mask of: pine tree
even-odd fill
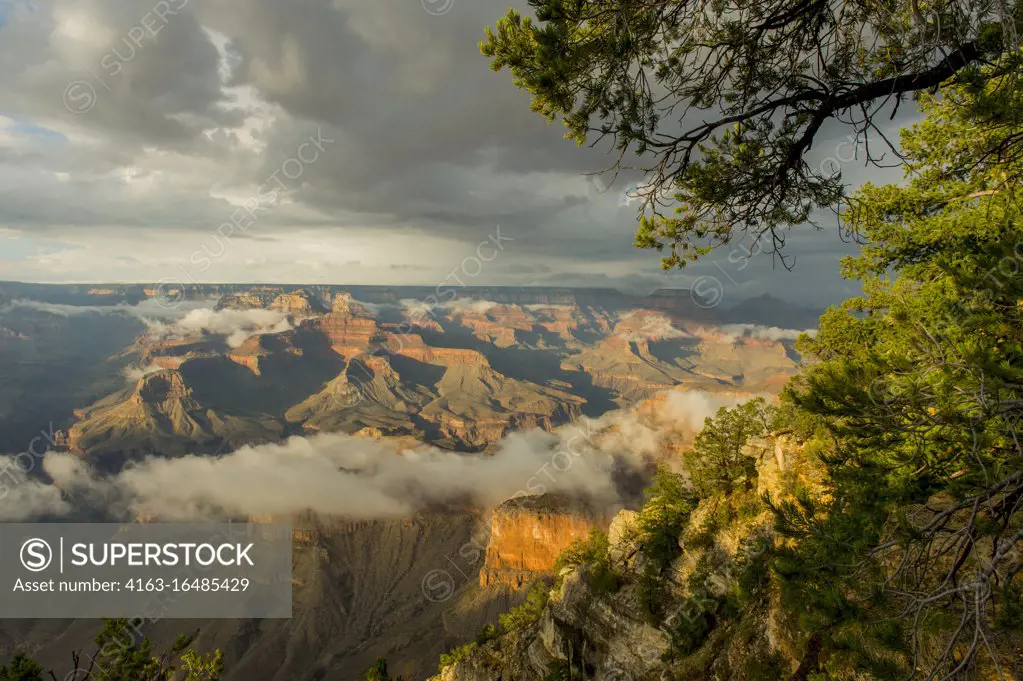
[[[788,579],[788,601],[822,645],[822,666],[871,670],[876,677],[964,678],[979,666],[993,669],[1005,664],[1019,633],[1017,613],[1023,542],[1023,462],[1019,426],[1023,411],[1023,225],[1016,189],[1023,165],[1023,102],[1016,77],[974,80],[947,89],[943,96],[922,98],[927,118],[902,134],[908,181],[896,186],[865,186],[853,198],[847,222],[865,243],[860,255],[844,263],[844,274],[864,282],[864,294],[823,315],[817,338],[804,342],[802,351],[816,362],[786,389],[786,400],[826,425],[827,435],[820,444],[832,481],[828,495],[777,505],[780,531],[797,542],[784,548],[775,567]],[[977,111],[999,123],[997,131],[974,124]]]
[[[1019,67],[1020,6],[1013,0],[943,0],[939,2],[796,2],[780,0],[735,3],[712,0],[528,0],[536,19],[512,9],[487,32],[480,48],[495,70],[509,69],[516,85],[532,94],[532,109],[550,120],[562,119],[568,138],[580,144],[605,144],[615,152],[614,170],[641,170],[644,186],[633,192],[639,203],[638,246],[665,251],[664,268],[680,266],[715,247],[752,232],[764,251],[781,251],[787,226],[813,224],[816,207],[835,207],[846,195],[840,171],[806,159],[823,129],[844,125],[859,158],[879,164],[889,150],[877,120],[908,98],[955,83],[1013,74]],[[996,130],[999,122],[975,110],[974,124]]]
[[[42,681],[43,677],[43,670],[37,662],[22,652],[17,652],[7,665],[0,665],[0,681]]]
[[[763,398],[756,398],[733,408],[721,408],[713,418],[706,419],[703,429],[696,437],[692,451],[686,454],[685,463],[698,496],[705,497],[720,493],[727,495],[739,486],[748,489],[752,488],[756,475],[756,461],[742,451],[750,438],[767,434],[773,414]]]

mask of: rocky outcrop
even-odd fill
[[[622,336],[612,336],[601,341],[595,345],[565,359],[562,363],[562,368],[569,371],[582,371],[590,375],[595,386],[610,390],[631,401],[640,400],[685,381],[691,381],[693,376],[680,367],[653,358],[645,341],[637,342]]]
[[[324,307],[311,294],[304,290],[298,290],[288,293],[282,293],[276,296],[270,304],[268,309],[283,311],[290,315],[303,316],[307,316],[325,311]]]
[[[233,362],[247,369],[257,376],[261,375],[260,364],[261,355],[254,353],[243,353],[233,352],[227,354],[227,358]]]
[[[363,355],[347,362],[340,374],[328,382],[322,390],[288,409],[284,417],[289,421],[300,423],[305,430],[329,432],[336,431],[367,435],[404,435],[417,433],[417,425],[412,415],[436,394],[423,388],[408,386],[392,366],[387,356]]]
[[[158,371],[143,377],[138,383],[129,403],[138,408],[150,408],[158,412],[166,414],[178,409],[195,409],[199,404],[192,398],[192,391],[186,386],[180,373],[175,371]]]
[[[516,331],[531,331],[535,323],[522,307],[513,305],[495,305],[483,311],[468,310],[457,315],[459,322],[464,326],[472,330],[474,336],[482,340],[493,343],[499,347],[508,347],[517,344]]]
[[[744,337],[737,338],[713,330],[705,332],[697,350],[699,361],[692,367],[694,372],[723,381],[739,384],[751,390],[763,392],[776,392],[800,368],[781,341]]]
[[[467,361],[447,364],[447,369],[437,385],[439,396],[420,411],[420,418],[437,426],[442,434],[472,448],[482,448],[496,441],[512,430],[539,428],[547,430],[579,416],[584,399],[555,388],[509,378],[480,363],[484,358],[473,351],[455,351],[456,356]]]
[[[630,589],[611,595],[597,593],[588,585],[585,570],[567,567],[559,577],[559,583],[549,594],[547,603],[535,624],[511,632],[475,648],[463,660],[444,668],[432,681],[523,681],[549,678],[570,661],[575,670],[572,678],[655,680],[661,670],[661,656],[669,651],[669,634],[645,621],[636,594]],[[580,667],[587,671],[584,677]]]
[[[233,292],[223,296],[215,306],[215,310],[232,309],[241,310],[259,308],[268,308],[278,297],[284,293],[282,289],[274,287],[256,287],[245,291]]]
[[[261,336],[252,336],[247,339],[239,346],[227,353],[226,357],[233,362],[242,366],[250,370],[254,375],[258,376],[261,374],[260,365],[261,360],[271,353],[263,345]]]
[[[467,365],[482,367],[490,367],[489,363],[485,356],[476,350],[459,348],[432,347],[425,342],[421,335],[411,333],[401,334],[387,333],[384,348],[390,353],[403,356],[423,363],[444,366]]]
[[[75,410],[78,421],[59,438],[66,448],[76,454],[102,459],[116,466],[125,460],[154,455],[175,456],[188,453],[221,451],[242,444],[274,441],[280,438],[284,427],[273,419],[223,414],[206,408],[197,401],[180,372],[172,370],[161,370],[144,375],[131,390],[108,397],[83,410]]]
[[[480,586],[506,585],[516,589],[531,583],[539,576],[551,573],[561,552],[575,541],[585,539],[593,527],[604,524],[592,510],[583,505],[549,495],[538,497],[523,497],[506,502],[494,510],[491,518],[489,539],[480,578]]]
[[[651,560],[644,552],[636,529],[643,512],[623,511],[613,519],[608,530],[609,560],[620,579],[618,587],[600,586],[589,577],[592,566],[585,564],[563,568],[540,611],[517,617],[514,628],[463,653],[458,661],[443,668],[434,681],[523,681],[571,672],[572,678],[650,680],[670,678],[685,681],[745,681],[751,678],[788,679],[798,665],[801,636],[781,610],[772,583],[749,593],[744,608],[727,615],[718,611],[715,599],[729,590],[743,564],[738,556],[763,555],[748,551],[773,540],[769,511],[736,518],[707,535],[708,517],[718,513],[716,498],[698,505],[679,539],[681,554],[658,579],[657,616],[651,617],[649,577],[643,577]],[[820,464],[788,435],[751,439],[745,451],[757,460],[759,493],[770,493],[777,499],[787,499],[800,484],[817,490],[822,481]]]
[[[325,316],[304,322],[302,326],[317,330],[327,336],[334,351],[347,359],[366,353],[376,343],[382,342],[385,338],[376,321],[347,294],[341,294],[334,299],[331,312]]]
[[[133,349],[138,355],[138,368],[146,370],[153,368],[177,370],[187,361],[196,359],[217,357],[221,349],[219,342],[212,340],[205,340],[200,336],[188,336],[180,338],[155,338],[149,334],[142,334],[136,338]]]
[[[435,348],[423,345],[418,347],[414,346],[407,346],[400,349],[397,353],[424,363],[450,367],[455,366],[491,367],[485,356],[476,350],[453,348]]]

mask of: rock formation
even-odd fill
[[[681,553],[659,585],[662,591],[655,605],[662,614],[652,619],[642,575],[649,560],[636,538],[637,512],[623,510],[610,524],[608,557],[621,578],[618,588],[598,587],[588,576],[591,565],[565,567],[547,596],[545,605],[529,620],[491,640],[470,647],[456,663],[444,667],[434,681],[490,681],[543,678],[572,669],[573,677],[640,680],[667,678],[695,681],[711,678],[732,681],[753,678],[788,678],[799,664],[795,653],[800,633],[780,610],[773,587],[755,592],[748,607],[709,631],[697,628],[701,637],[694,643],[677,639],[677,631],[692,631],[715,606],[714,593],[724,593],[739,568],[740,553],[771,539],[771,514],[764,509],[760,514],[735,520],[708,536],[704,528],[718,501],[711,500],[698,506],[679,540]],[[769,492],[777,499],[789,498],[797,485],[820,485],[820,465],[796,442],[784,436],[751,440],[746,452],[758,460],[759,492]],[[708,594],[693,589],[709,589]]]
[[[523,497],[506,502],[493,511],[490,526],[490,533],[483,567],[480,573],[480,585],[484,587],[498,585],[520,588],[533,582],[537,577],[551,573],[561,552],[576,540],[586,539],[592,527],[606,524],[592,509],[570,500],[549,495],[538,497]]]
[[[71,452],[99,459],[116,467],[125,460],[149,456],[173,456],[195,452],[212,452],[245,443],[256,443],[277,440],[282,432],[282,426],[273,420],[222,414],[205,408],[196,401],[180,372],[173,370],[161,370],[144,375],[131,390],[112,395],[77,413],[79,420],[60,438]]]
[[[351,295],[343,294],[336,297],[333,303],[331,312],[325,316],[304,322],[302,326],[317,330],[327,336],[334,351],[348,360],[370,350],[374,343],[382,342],[384,337],[375,319],[370,316],[365,309],[353,302]]]
[[[325,311],[324,307],[318,300],[305,290],[299,290],[288,293],[281,293],[277,295],[269,305],[269,309],[282,311],[294,316],[306,316]]]

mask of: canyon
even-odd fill
[[[596,529],[608,530],[616,513],[639,507],[650,472],[689,447],[707,409],[774,392],[799,368],[794,332],[769,334],[722,311],[702,309],[684,292],[662,290],[645,297],[598,289],[467,288],[448,301],[426,305],[434,291],[425,287],[191,285],[172,292],[154,285],[53,286],[0,283],[0,373],[14,390],[0,393],[0,451],[16,454],[47,427],[54,452],[81,460],[96,476],[116,476],[126,465],[158,459],[221,458],[241,450],[334,434],[351,436],[382,456],[404,456],[425,443],[434,454],[485,460],[543,438],[574,442],[569,428],[585,428],[586,446],[571,455],[606,463],[615,494],[596,497],[553,491],[553,477],[564,478],[557,448],[547,464],[513,482],[522,492],[483,506],[464,495],[430,503],[405,517],[355,519],[314,511],[294,514],[295,610],[291,621],[210,621],[186,623],[200,631],[200,643],[226,650],[231,680],[357,679],[377,656],[387,656],[392,672],[423,677],[435,671],[437,656],[522,600],[530,583],[552,574],[560,552]],[[6,622],[0,629],[0,651],[27,645],[45,662],[89,643],[90,622],[58,621]],[[182,623],[154,623],[153,640],[167,640]],[[139,510],[136,521],[160,521],[159,514]],[[43,366],[67,366],[57,374],[43,372]]]

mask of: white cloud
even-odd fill
[[[91,473],[81,458],[59,454],[48,454],[42,465],[58,486],[76,498],[101,500],[106,510],[128,515],[147,511],[164,520],[190,520],[273,514],[289,515],[307,510],[355,518],[403,517],[433,505],[469,503],[489,508],[517,495],[568,492],[611,507],[619,503],[615,477],[624,469],[646,470],[666,452],[666,441],[691,437],[720,406],[730,406],[742,401],[737,397],[675,390],[655,399],[646,407],[613,412],[596,419],[583,418],[549,433],[539,429],[507,435],[489,454],[456,453],[424,444],[409,447],[393,440],[330,434],[291,438],[281,443],[243,447],[222,457],[191,456],[173,459],[149,458],[109,478]],[[53,511],[52,490],[33,486],[25,489],[27,507]]]
[[[292,329],[287,313],[275,310],[256,309],[236,310],[232,309],[216,310],[208,308],[190,310],[184,317],[167,322],[143,318],[151,336],[159,339],[182,338],[213,335],[226,337],[227,344],[231,347],[238,347],[250,336],[267,333],[278,333]]]
[[[145,300],[135,305],[83,305],[59,304],[21,298],[16,299],[5,305],[0,306],[0,315],[16,309],[31,309],[58,316],[66,317],[96,314],[120,314],[136,317],[143,320],[172,319],[186,315],[194,310],[210,303],[206,300],[184,300],[173,306],[169,306],[156,299]]]
[[[126,367],[122,370],[122,374],[129,383],[135,383],[147,375],[162,370],[164,368],[154,364],[150,364],[140,368],[133,366]]]
[[[410,319],[415,320],[428,316],[435,316],[435,310],[444,311],[456,316],[468,313],[483,314],[501,304],[493,301],[468,298],[456,298],[450,301],[436,302],[429,300],[405,299],[400,300],[401,305]]]
[[[719,331],[727,337],[733,344],[736,340],[746,337],[758,340],[771,340],[775,341],[788,340],[796,340],[804,333],[812,337],[817,333],[817,329],[786,329],[777,327],[752,324],[728,324],[720,327]]]
[[[647,340],[655,341],[677,338],[689,337],[689,335],[673,326],[670,320],[663,314],[642,310],[629,312],[621,316],[616,332],[621,333],[620,329],[624,326],[624,337],[632,341]],[[637,329],[632,322],[638,315],[643,321]]]
[[[44,483],[29,477],[22,472],[27,464],[24,459],[33,455],[25,453],[17,457],[7,456],[0,456],[0,490],[0,522],[25,522],[38,519],[44,516],[63,516],[71,511],[71,507],[62,496],[61,489],[57,486]]]

